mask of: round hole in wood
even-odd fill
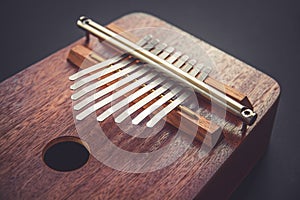
[[[86,143],[80,139],[76,137],[70,136],[63,136],[65,137],[60,137],[53,140],[47,144],[43,152],[43,159],[46,165],[52,169],[56,170],[57,171],[63,171],[61,172],[72,171],[80,168],[85,164],[86,164],[89,158],[89,149]]]

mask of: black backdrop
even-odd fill
[[[282,95],[270,145],[266,154],[233,195],[231,199],[295,199],[300,196],[299,188],[300,182],[300,163],[299,148],[300,132],[298,126],[300,108],[299,104],[300,32],[300,4],[298,0],[274,1],[209,1],[155,1],[130,0],[116,1],[112,0],[96,1],[73,0],[68,2],[64,1],[40,1],[26,0],[17,2],[9,1],[1,1],[0,9],[1,23],[0,39],[1,63],[1,81],[83,36],[83,32],[76,27],[75,22],[78,17],[83,14],[95,19],[101,23],[106,24],[127,13],[140,11],[153,14],[181,28],[240,59],[275,78],[281,85]]]

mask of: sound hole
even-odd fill
[[[69,136],[65,136],[67,137],[63,137],[57,138],[50,142],[45,148],[43,154],[43,159],[46,165],[52,169],[56,170],[57,171],[63,171],[61,172],[72,171],[81,168],[87,162],[89,158],[89,152],[87,148],[87,145],[78,138]]]

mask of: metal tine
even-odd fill
[[[193,69],[189,71],[189,74],[195,77],[196,77],[196,75],[200,73],[204,66],[203,64],[197,64],[192,68]]]
[[[129,55],[125,54],[122,54],[122,55],[114,57],[97,64],[80,71],[75,74],[71,75],[68,79],[73,81],[78,79],[79,78],[92,72],[103,68],[109,66],[118,62],[123,59],[124,59]]]
[[[168,57],[175,49],[172,47],[167,47],[162,53],[158,55],[160,58],[164,59]]]
[[[178,52],[173,53],[175,49],[172,47],[168,47],[166,50],[165,48],[168,46],[164,43],[160,44],[158,44],[151,52],[157,55],[158,53],[164,49],[165,49],[159,56],[160,57],[171,63],[175,66],[182,69],[184,71],[195,77],[201,72],[202,75],[199,76],[199,80],[203,80],[207,77],[211,70],[210,68],[206,68],[205,69],[203,64],[196,64],[197,61],[193,59],[189,61],[189,56],[185,55],[182,55],[182,53],[178,51]],[[201,70],[204,69],[203,73]]]
[[[71,87],[72,90],[78,89],[80,87],[91,81],[96,79],[102,76],[106,75],[119,69],[127,66],[132,63],[136,61],[136,59],[134,58],[129,58],[128,60],[124,60],[101,71],[95,73],[74,83]],[[143,48],[147,49],[148,50],[152,49],[158,42],[159,44],[159,40],[152,40],[146,44]]]
[[[123,107],[127,105],[134,100],[144,94],[150,90],[154,88],[164,81],[164,79],[163,78],[159,78],[153,82],[148,83],[145,87],[143,87],[124,99],[119,102],[111,107],[100,115],[97,118],[98,121],[102,121],[104,120],[112,114],[114,113]]]
[[[138,87],[152,79],[154,77],[158,74],[153,72],[149,74],[134,82],[122,89],[98,102],[91,106],[86,109],[77,115],[76,118],[78,120],[82,120],[92,113],[96,111],[109,103],[110,103],[115,100],[132,90]]]
[[[88,86],[73,94],[71,97],[72,100],[76,100],[88,93],[110,82],[128,74],[138,69],[138,65],[134,65],[132,66],[131,66],[114,74],[113,76],[109,76]]]
[[[154,115],[147,123],[146,126],[150,128],[156,125],[158,121],[162,119],[164,117],[174,109],[178,106],[190,96],[190,94],[186,92],[182,94],[179,97],[173,101],[167,106]]]
[[[75,110],[79,110],[95,100],[113,91],[117,88],[119,88],[128,83],[143,75],[150,70],[148,69],[141,69],[122,79],[107,87],[84,99],[75,105],[74,108]]]
[[[135,59],[133,58],[129,58],[131,59],[125,60],[116,64],[109,66],[111,67],[106,68],[103,70],[93,74],[78,81],[73,84],[70,88],[73,90],[75,90],[92,81],[97,79],[102,76],[104,76],[121,68],[123,68],[129,65],[134,62],[135,62]]]
[[[175,50],[173,47],[169,47],[159,56],[162,58],[171,63],[173,63],[173,65],[179,68],[183,67],[183,69],[182,70],[186,72],[195,77],[201,72],[203,74],[200,76],[202,81],[207,77],[211,69],[209,69],[203,67],[205,66],[202,64],[196,64],[196,60],[193,59],[189,61],[189,56],[185,55],[182,55],[181,51],[180,53],[179,51],[172,54],[171,53]],[[200,71],[204,68],[205,70],[204,72]],[[164,44],[165,48],[168,45]]]
[[[151,52],[156,55],[157,55],[163,51],[167,46],[168,45],[164,43],[160,43],[156,45],[155,48],[153,48]]]
[[[128,53],[126,53],[121,55],[120,55],[104,61],[100,63],[82,70],[74,74],[69,77],[70,80],[75,80],[81,77],[90,73],[108,66],[118,62],[123,59],[127,57],[128,57]],[[152,36],[150,35],[146,35],[146,36],[139,41],[138,41],[137,45],[142,46],[143,46],[152,39]]]
[[[136,125],[138,124],[150,114],[154,111],[160,107],[183,89],[183,87],[179,87],[181,86],[174,88],[169,92],[152,104],[147,108],[137,115],[132,121],[132,123]]]
[[[166,60],[167,62],[172,63],[176,61],[182,54],[181,52],[175,52],[175,53],[170,55]]]
[[[166,82],[166,83],[157,89],[155,90],[147,96],[139,101],[133,105],[131,106],[120,114],[119,116],[115,118],[115,122],[117,123],[121,123],[123,121],[133,113],[144,106],[145,105],[151,101],[156,98],[164,92],[173,86],[173,83],[171,82]]]
[[[182,68],[183,71],[186,72],[190,71],[194,65],[195,65],[197,61],[194,59],[192,59],[188,61]]]
[[[208,76],[212,69],[211,67],[204,67],[204,68],[201,72],[199,77],[197,79],[201,81],[204,81]]]
[[[160,41],[157,39],[154,39],[150,40],[145,46],[141,47],[148,50],[154,49],[152,48],[155,48],[156,45],[159,44]]]
[[[180,68],[186,63],[189,58],[189,56],[185,55],[181,56],[175,63],[172,64],[175,66],[179,68]]]

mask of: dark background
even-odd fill
[[[76,27],[75,23],[78,17],[83,14],[88,16],[103,24],[106,24],[123,15],[132,12],[146,12],[157,16],[177,26],[240,59],[275,78],[281,84],[281,99],[270,145],[266,154],[232,196],[231,200],[242,199],[296,199],[300,197],[300,169],[299,142],[300,138],[299,125],[299,116],[300,108],[299,104],[300,40],[300,2],[290,0],[282,1],[209,1],[144,1],[140,0],[122,1],[107,0],[103,1],[86,1],[82,0],[64,1],[39,1],[25,0],[20,2],[2,1],[0,7],[1,25],[0,37],[1,65],[1,81],[7,78],[83,36],[83,32]]]

